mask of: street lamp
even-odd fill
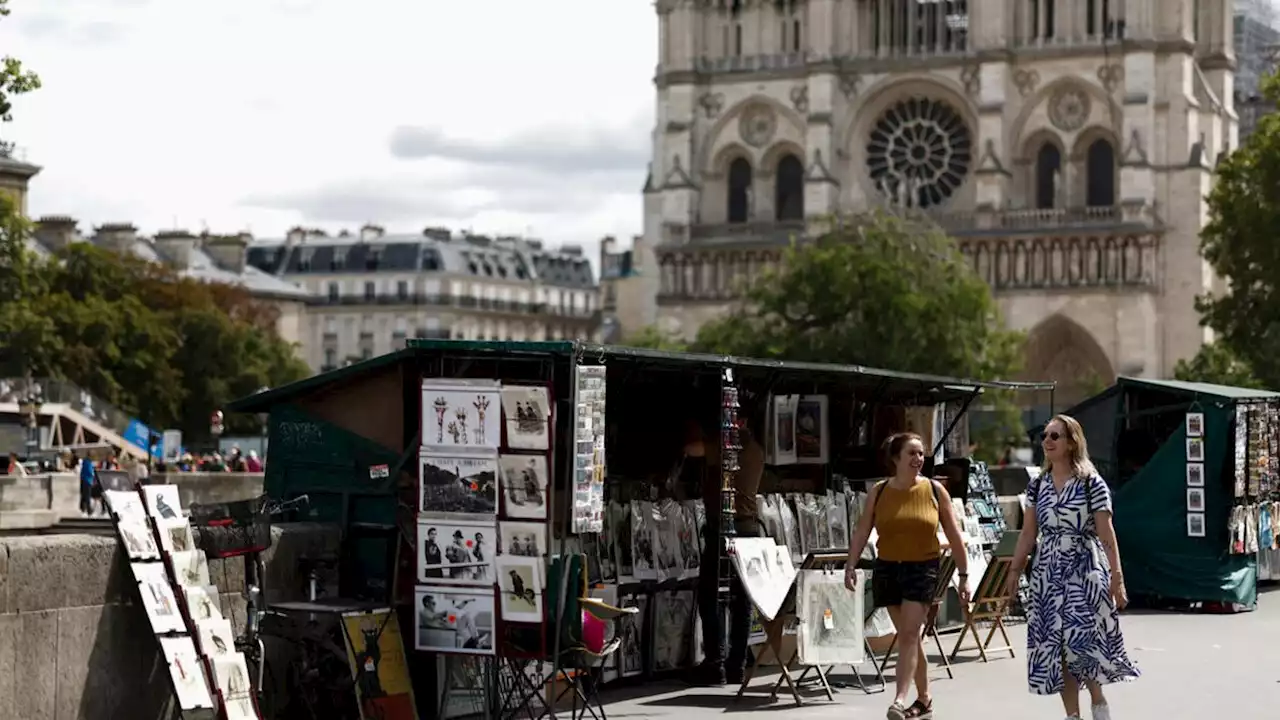
[[[210,432],[215,441],[223,434],[224,428],[223,422],[224,420],[224,414],[219,410],[215,410],[212,414],[210,420]]]
[[[42,391],[38,384],[28,384],[26,391],[19,401],[19,414],[28,432],[26,444],[27,449],[26,456],[31,459],[39,448],[39,416],[43,401]]]

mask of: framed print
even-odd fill
[[[534,558],[504,555],[498,559],[498,578],[501,602],[500,607],[502,620],[513,622],[541,623],[544,617],[543,613],[540,565],[542,561]]]
[[[1187,462],[1203,462],[1205,458],[1204,451],[1204,443],[1203,438],[1189,438],[1186,440]]]
[[[186,631],[185,623],[168,576],[167,570],[162,562],[136,562],[130,564],[139,585],[139,591],[146,613],[155,633],[160,634]]]
[[[1204,433],[1204,414],[1196,412],[1194,413],[1187,413],[1185,419],[1185,433],[1188,438],[1196,438],[1203,437]]]
[[[548,450],[550,445],[550,423],[551,411],[550,394],[546,386],[535,386],[504,385],[501,390],[502,408],[505,421],[507,447],[511,449],[536,450]]]
[[[545,455],[514,455],[506,454],[499,457],[503,500],[503,510],[506,516],[521,519],[546,520],[547,516],[548,463]]]
[[[178,704],[184,710],[214,707],[209,685],[203,664],[190,637],[189,636],[160,638],[160,642],[164,656],[168,665]]]
[[[501,400],[499,384],[496,380],[466,380],[424,379],[422,386],[422,445],[427,450],[444,454],[481,455],[496,456],[501,440]]]
[[[130,517],[121,517],[117,523],[117,529],[122,543],[130,560],[159,560],[160,554],[150,524],[144,517],[140,520]]]
[[[1193,513],[1202,513],[1206,510],[1205,503],[1205,492],[1203,488],[1187,488],[1186,493],[1186,497],[1187,511]]]
[[[422,454],[420,458],[420,510],[423,515],[435,517],[449,517],[468,516],[472,519],[495,519],[497,513],[498,457],[441,456]]]
[[[1186,467],[1186,483],[1188,487],[1203,487],[1205,484],[1204,471],[1204,467],[1203,463],[1188,463]]]
[[[495,581],[494,562],[497,532],[495,523],[457,520],[453,521],[418,518],[418,582],[465,585],[491,585]]]
[[[492,589],[479,589],[435,586],[418,586],[415,592],[415,646],[417,650],[451,654],[494,655],[494,594]]]
[[[1187,533],[1188,537],[1205,537],[1205,515],[1202,513],[1187,513]]]
[[[178,487],[169,483],[168,485],[144,485],[141,489],[146,502],[148,513],[154,518],[160,521],[175,521],[183,518],[183,514]]]

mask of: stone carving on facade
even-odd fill
[[[722,93],[706,91],[698,98],[698,104],[702,108],[707,119],[713,119],[718,116],[723,108],[724,101],[724,97]]]
[[[1115,92],[1118,88],[1124,77],[1124,69],[1122,65],[1116,64],[1105,64],[1100,66],[1097,72],[1097,76],[1104,89],[1110,94]]]
[[[1015,71],[1013,75],[1014,84],[1022,97],[1026,97],[1034,92],[1039,83],[1040,79],[1039,73],[1033,69],[1027,69],[1023,68]]]
[[[981,89],[981,75],[980,77],[981,66],[976,64],[964,66],[961,71],[960,78],[966,92],[971,99],[977,99]]]
[[[1061,89],[1054,93],[1049,102],[1048,113],[1051,123],[1057,128],[1065,132],[1074,132],[1084,126],[1088,119],[1091,111],[1091,102],[1088,93],[1080,87],[1069,87]]]
[[[820,149],[814,148],[813,159],[810,166],[806,172],[806,181],[811,182],[825,182],[839,185],[838,181],[830,171],[823,159],[823,157]]]
[[[1010,174],[1005,167],[999,157],[994,139],[987,138],[984,145],[984,150],[975,172],[978,174],[989,174],[1008,175]]]
[[[664,188],[669,189],[686,189],[695,187],[694,183],[686,171],[683,169],[680,154],[673,155],[671,170],[668,172],[664,182]]]
[[[753,147],[760,148],[769,144],[774,137],[777,127],[777,118],[772,108],[761,104],[746,109],[742,114],[739,120],[739,134],[743,141]]]
[[[1141,138],[1138,128],[1133,128],[1129,143],[1123,154],[1121,164],[1125,166],[1134,166],[1143,167],[1149,164],[1148,154],[1142,144]]]
[[[790,90],[790,98],[796,110],[802,114],[807,114],[809,107],[809,94],[807,85],[797,85]]]
[[[862,80],[860,73],[849,71],[840,74],[839,81],[839,89],[846,99],[850,100],[857,96]]]

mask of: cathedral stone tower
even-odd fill
[[[1027,376],[1060,380],[1067,394],[1120,374],[1162,377],[1206,340],[1193,299],[1217,282],[1197,252],[1214,162],[1235,144],[1231,0],[658,0],[660,61],[656,79],[658,110],[637,263],[652,268],[649,316],[666,330],[688,336],[729,308],[742,283],[779,259],[783,245],[819,216],[892,204],[929,212],[950,232],[995,292],[1010,326],[1029,332]]]

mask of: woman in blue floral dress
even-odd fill
[[[1081,425],[1070,416],[1058,415],[1046,426],[1043,441],[1045,464],[1042,475],[1030,483],[1027,493],[1028,506],[1009,577],[1014,593],[1032,547],[1038,547],[1031,577],[1032,598],[1028,612],[1028,680],[1030,692],[1041,695],[1060,694],[1068,720],[1080,720],[1079,690],[1082,683],[1090,694],[1093,720],[1112,719],[1101,685],[1138,678],[1140,672],[1127,656],[1117,612],[1128,603],[1112,520],[1112,504],[1109,489],[1090,461]]]

